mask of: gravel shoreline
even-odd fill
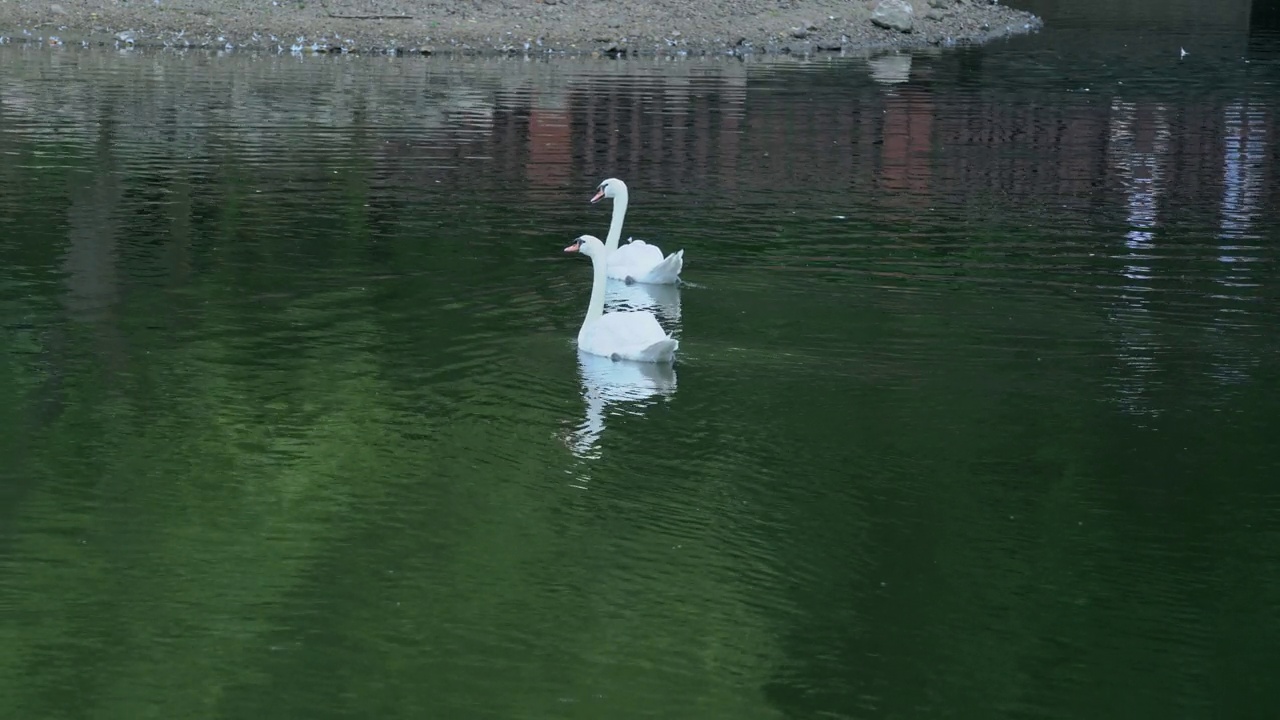
[[[624,56],[849,52],[976,43],[1037,30],[1043,25],[1038,17],[988,0],[130,0],[0,0],[0,42],[26,42],[57,46],[161,47],[262,50],[273,52],[531,54],[603,54]]]

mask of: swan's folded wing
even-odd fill
[[[665,257],[659,248],[643,241],[634,241],[618,247],[610,256],[609,261],[610,265],[623,266],[629,269],[634,274],[642,274],[663,261]]]

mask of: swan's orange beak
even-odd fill
[[[594,204],[604,197],[605,192],[604,189],[599,189],[597,193],[591,198],[590,203]]]
[[[564,252],[580,252],[580,243],[575,242],[574,244],[565,248]]]

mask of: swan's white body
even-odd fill
[[[574,245],[566,248],[566,252],[581,252],[591,258],[593,266],[593,284],[587,313],[577,337],[578,346],[582,351],[616,360],[668,363],[673,362],[678,342],[667,334],[652,313],[645,311],[633,311],[604,313],[604,298],[607,275],[606,269],[607,255],[605,248],[598,238],[584,234]]]
[[[607,254],[607,277],[631,283],[635,282],[651,284],[674,284],[679,282],[679,274],[682,269],[683,249],[665,257],[659,248],[642,240],[629,239],[626,245],[619,245],[623,223],[629,200],[628,188],[624,182],[614,177],[602,182],[591,202],[596,202],[603,197],[613,199],[614,203],[611,223],[605,243]]]

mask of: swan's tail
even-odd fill
[[[636,278],[643,282],[654,284],[674,284],[678,282],[683,263],[683,248],[667,256],[664,260],[653,267],[641,278]]]
[[[669,337],[652,344],[640,351],[639,355],[642,360],[649,362],[670,362],[674,360],[674,356],[679,345],[679,341]]]

